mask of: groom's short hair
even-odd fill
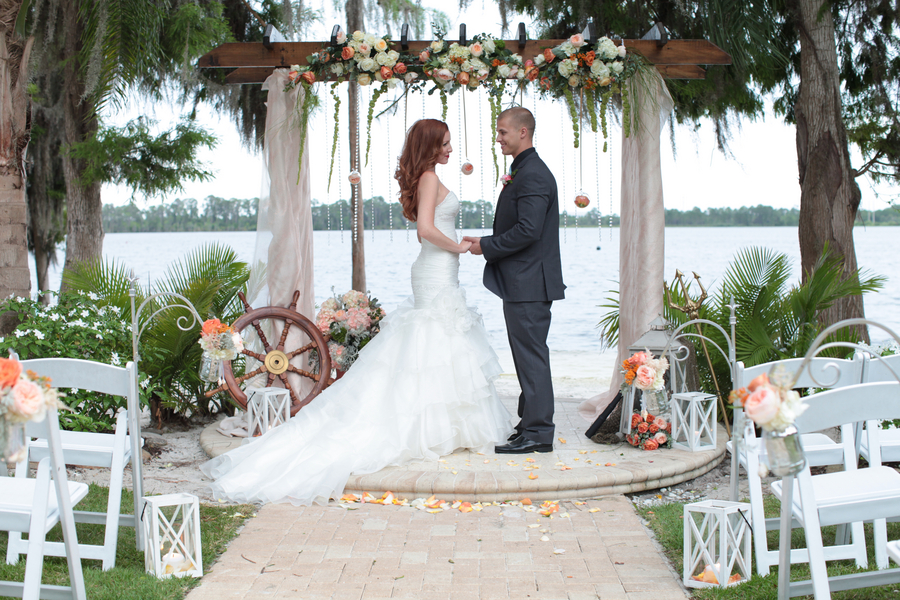
[[[517,130],[523,127],[528,130],[530,136],[533,138],[536,124],[535,119],[531,111],[523,107],[512,107],[500,113],[498,120],[505,118],[510,120]]]

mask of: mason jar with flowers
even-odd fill
[[[763,451],[761,455],[761,477],[770,472],[778,477],[798,473],[805,465],[805,457],[798,432],[794,424],[795,419],[806,410],[807,406],[800,398],[799,393],[789,387],[790,376],[777,370],[770,378],[766,372],[753,379],[746,387],[731,392],[729,398],[733,405],[744,410],[744,415],[763,430]],[[755,436],[749,435],[750,443],[755,443]]]
[[[199,376],[205,381],[213,383],[224,381],[224,361],[234,360],[243,350],[243,342],[241,336],[230,325],[222,323],[217,319],[213,318],[204,322],[201,331],[201,338],[198,342],[203,350]]]
[[[355,361],[360,351],[379,332],[379,324],[386,314],[376,298],[355,290],[351,290],[342,295],[336,295],[322,303],[316,318],[316,325],[326,337],[331,358],[337,372],[337,378],[341,377]],[[315,368],[318,364],[318,358],[315,351],[311,351],[310,364]]]
[[[628,387],[633,385],[642,392],[642,405],[644,410],[656,416],[661,416],[668,419],[669,407],[668,395],[665,389],[665,375],[669,367],[666,357],[655,358],[648,350],[643,352],[637,352],[623,362],[622,367],[623,380],[622,391],[626,391]]]

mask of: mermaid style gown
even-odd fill
[[[466,306],[465,295],[458,283],[459,255],[441,249],[423,239],[420,253],[412,267],[413,296],[382,320],[380,332],[365,347],[350,370],[286,423],[255,441],[202,464],[201,471],[215,480],[211,485],[213,496],[239,502],[289,502],[298,506],[324,502],[340,496],[350,476],[373,473],[385,467],[423,459],[436,459],[462,447],[489,453],[495,443],[504,443],[512,429],[509,413],[499,400],[493,383],[501,371],[497,356],[491,347],[479,313]],[[452,191],[435,209],[435,226],[451,239],[457,240],[454,224],[460,202]]]

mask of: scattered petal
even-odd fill
[[[547,536],[545,535],[540,538],[540,539],[542,542],[546,542],[550,541],[550,538]]]
[[[524,505],[531,505],[532,503],[532,502],[529,498],[525,498],[521,500],[521,504]]]
[[[536,474],[532,473],[530,473],[528,477],[528,478],[533,480],[538,478],[538,476]]]
[[[600,508],[595,507],[590,509],[589,508],[589,512],[593,513],[601,511],[600,510]]]
[[[560,555],[558,554],[563,554],[565,553],[565,549],[554,549],[553,552],[555,554]]]
[[[529,457],[524,460],[527,462],[534,463],[535,461],[534,459]]]
[[[558,440],[561,444],[566,444],[567,442],[565,438],[559,437]]]
[[[608,462],[604,464],[608,467],[611,466],[616,466],[616,463]]]

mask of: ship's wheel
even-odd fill
[[[241,353],[260,362],[260,366],[235,378],[230,361],[224,361],[224,384],[206,393],[207,397],[226,390],[242,408],[246,408],[247,396],[240,386],[244,381],[267,372],[266,387],[271,386],[277,377],[285,389],[289,391],[291,399],[291,416],[311,401],[331,383],[331,360],[326,339],[313,322],[295,310],[301,292],[295,290],[291,303],[288,308],[272,306],[253,309],[249,306],[243,293],[238,294],[245,308],[245,314],[231,325],[241,336],[246,328],[253,327],[265,350],[265,355],[246,348]],[[293,373],[315,381],[312,390],[301,399],[289,382],[288,373]],[[315,373],[291,364],[292,359],[303,356],[314,349],[319,363]],[[285,349],[285,344],[292,326],[300,330],[312,341],[296,349]],[[268,340],[261,324],[264,319],[282,323],[279,342],[273,347]]]

